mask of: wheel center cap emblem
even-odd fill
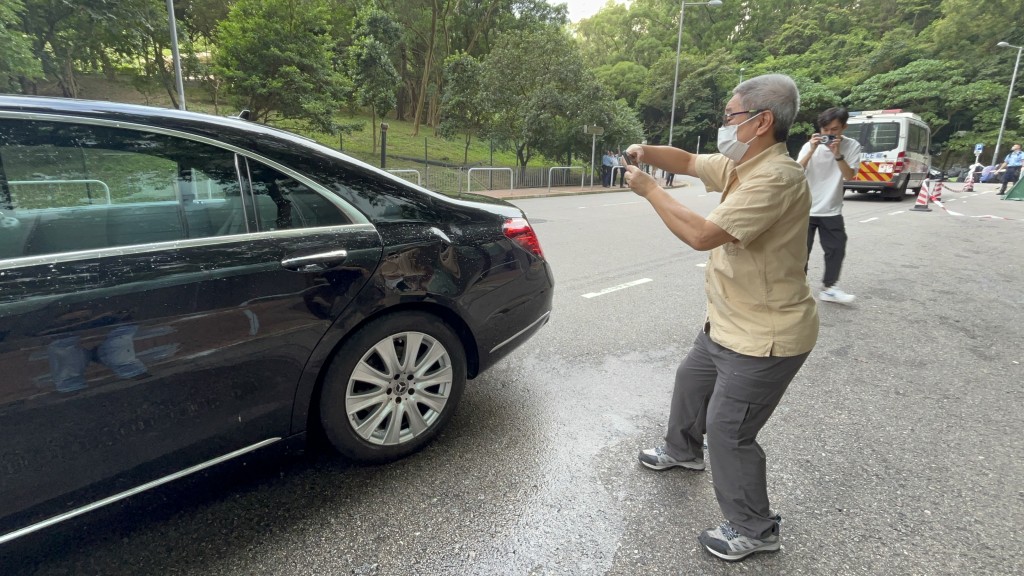
[[[397,393],[402,394],[406,392],[408,388],[408,384],[404,382],[402,382],[397,385],[396,389]]]

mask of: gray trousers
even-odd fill
[[[756,357],[743,355],[718,345],[703,330],[677,371],[666,438],[666,452],[675,459],[686,460],[703,457],[703,434],[707,433],[707,438],[716,496],[723,515],[738,532],[752,538],[761,538],[772,533],[775,523],[770,519],[766,480],[766,457],[756,438],[780,401],[789,384],[810,353],[792,357]]]

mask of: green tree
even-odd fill
[[[266,123],[272,114],[304,120],[321,131],[333,131],[333,114],[349,89],[349,82],[335,67],[334,41],[331,35],[330,18],[331,4],[329,0],[238,0],[232,7],[226,19],[219,24],[216,36],[218,47],[215,57],[216,69],[241,105],[250,110],[253,118]]]
[[[391,50],[382,40],[398,37],[400,28],[388,15],[371,4],[360,10],[353,22],[352,43],[348,50],[347,68],[354,87],[355,102],[360,106],[368,107],[371,111],[371,121],[373,129],[373,150],[376,151],[377,139],[377,124],[376,119],[378,115],[383,119],[397,105],[397,92],[401,79],[391,59]]]
[[[623,99],[631,106],[635,106],[648,78],[648,70],[642,66],[633,62],[622,61],[612,65],[605,65],[597,68],[593,71],[602,84],[614,97]]]
[[[963,69],[952,67],[949,62],[937,60],[918,60],[896,70],[874,76],[852,90],[846,99],[852,107],[872,109],[879,108],[902,108],[919,114],[931,127],[934,140],[944,141],[958,131],[973,129],[980,110],[990,106],[989,102],[998,101],[1001,88],[998,84],[990,81],[967,82]],[[993,128],[985,117],[980,117],[979,128]]]
[[[525,167],[536,152],[555,158],[565,149],[566,134],[582,130],[583,125],[596,123],[601,106],[611,100],[584,64],[577,47],[562,27],[546,26],[523,33],[508,33],[498,39],[495,47],[483,62],[483,97],[491,114],[487,131],[495,140],[515,150],[518,165]]]
[[[19,0],[7,0],[5,4],[0,4],[0,77],[4,82],[5,86],[0,87],[5,90],[14,90],[19,88],[22,80],[39,79],[42,75],[42,69],[40,61],[32,54],[30,38],[20,30],[20,14],[24,8]]]
[[[103,21],[114,22],[117,6],[104,0],[24,0],[24,9],[22,16],[24,30],[32,39],[32,52],[41,63],[45,75],[56,79],[64,97],[80,97],[80,90],[76,77],[83,63],[94,59],[101,51],[103,39],[109,38],[102,26]],[[36,86],[25,86],[27,91],[35,92]]]
[[[473,57],[464,53],[449,56],[444,65],[444,79],[446,87],[442,102],[440,132],[442,136],[449,138],[459,134],[464,135],[464,163],[468,163],[468,152],[473,137],[481,131],[485,124],[487,116],[487,110],[482,99],[480,86],[482,71],[481,64]]]

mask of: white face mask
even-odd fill
[[[747,152],[749,146],[749,142],[756,138],[756,135],[746,142],[740,142],[737,138],[737,132],[739,127],[759,116],[763,112],[759,112],[745,121],[739,124],[719,127],[717,142],[718,148],[721,153],[735,162],[739,162]]]

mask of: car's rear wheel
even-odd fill
[[[406,456],[421,448],[436,436],[450,419],[461,397],[466,381],[466,357],[461,341],[452,329],[438,317],[422,312],[388,314],[359,329],[337,352],[326,374],[321,391],[320,408],[321,423],[328,439],[341,454],[362,462],[386,462]]]

